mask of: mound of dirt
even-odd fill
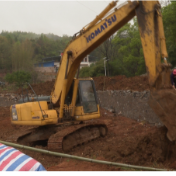
[[[95,83],[96,90],[127,90],[140,91],[149,90],[148,77],[146,76],[139,76],[131,77],[127,78],[127,77],[123,75],[118,75],[120,76],[108,77],[102,76],[93,78]]]
[[[33,89],[37,95],[48,95],[48,96],[50,95],[54,85],[55,81],[56,80],[51,80],[53,81],[47,81],[42,83],[34,84],[31,85]],[[26,94],[27,92],[33,94],[33,92],[29,86],[27,89],[23,89],[23,91],[21,88],[16,91],[15,93],[20,94]]]
[[[127,77],[123,75],[118,75],[120,76],[108,77],[102,76],[93,78],[95,85],[96,90],[127,90],[140,91],[149,90],[149,87],[148,80],[147,76],[138,76],[127,78]],[[37,84],[33,84],[31,85],[37,95],[50,95],[54,85],[55,81],[53,79],[52,81],[48,81],[41,83]],[[28,91],[28,92],[33,94],[31,88],[29,88],[25,90],[25,92]],[[22,89],[18,89],[16,93],[18,94],[22,94]]]
[[[85,145],[77,147],[70,152],[70,154],[96,159],[97,158],[102,157],[103,160],[109,161],[129,164],[136,165],[148,166],[164,168],[172,168],[176,167],[176,162],[174,163],[176,155],[175,144],[171,142],[167,139],[166,134],[167,128],[163,127],[158,128],[149,124],[139,123],[137,121],[120,116],[114,116],[110,113],[108,113],[102,109],[100,114],[102,114],[101,119],[108,127],[108,134],[105,138],[100,138]]]

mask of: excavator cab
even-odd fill
[[[79,95],[81,98],[81,105],[82,103],[84,113],[90,113],[97,112],[98,110],[98,106],[97,108],[98,103],[95,89],[94,85],[93,80],[80,80],[79,83]]]
[[[65,99],[63,116],[62,121],[66,119],[66,118],[69,119],[71,118],[77,121],[81,121],[88,120],[101,117],[100,116],[99,105],[96,93],[96,91],[93,79],[92,78],[88,78],[84,79],[78,78],[80,79],[74,79],[69,91]],[[69,114],[68,112],[69,110]]]
[[[63,118],[59,118],[59,112],[57,108],[56,109],[50,108],[50,101],[48,101],[49,97],[43,97],[46,99],[39,98],[38,97],[39,101],[37,101],[37,97],[33,98],[34,101],[30,98],[28,102],[25,98],[25,102],[19,101],[19,104],[18,104],[11,106],[11,121],[13,124],[28,125],[34,125],[41,126],[50,124],[55,124],[59,121],[63,122],[72,120],[73,121],[81,121],[88,120],[100,117],[99,106],[93,79],[92,78],[88,79],[74,79],[69,91],[66,97],[65,97]]]

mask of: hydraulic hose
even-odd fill
[[[130,168],[141,170],[152,171],[168,171],[167,169],[163,169],[148,167],[139,166],[126,164],[119,163],[113,162],[104,161],[100,160],[93,159],[82,157],[66,154],[63,153],[53,152],[47,150],[39,149],[32,147],[21,145],[9,142],[1,141],[0,139],[0,143],[10,146],[19,148],[24,149],[25,149],[38,152],[51,155],[63,157],[74,159],[90,162],[92,162],[100,164],[105,164],[115,166]]]

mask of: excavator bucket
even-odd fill
[[[168,129],[167,136],[170,141],[175,141],[176,139],[176,90],[173,89],[171,85],[170,75],[171,73],[169,65],[168,67],[163,67],[163,71],[162,72],[158,78],[157,82],[158,86],[158,89],[154,90],[151,90],[150,95],[149,102],[148,102],[150,107],[151,107],[158,117],[167,128]]]
[[[149,105],[154,111],[158,117],[167,128],[168,129],[167,136],[170,141],[175,141],[176,139],[176,90],[168,89],[164,89],[162,90],[151,92],[149,100]]]
[[[162,17],[161,10],[161,6],[158,1],[139,1],[139,5],[136,9],[136,13],[140,34],[143,50],[145,60],[146,68],[148,74],[150,89],[150,95],[149,104],[158,117],[167,128],[168,130],[167,136],[170,141],[176,140],[176,91],[172,88],[171,83],[170,76],[171,72],[170,67],[171,65],[168,63],[166,58],[168,57],[166,46]],[[161,58],[164,58],[164,63],[161,64]]]

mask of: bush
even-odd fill
[[[15,83],[17,87],[21,87],[24,83],[29,82],[31,80],[31,76],[30,73],[23,71],[18,71],[14,72],[12,74],[8,73],[5,77],[5,80],[9,83]]]
[[[103,60],[99,60],[101,61],[97,61],[95,64],[91,64],[90,67],[82,67],[84,68],[80,69],[80,72],[79,77],[83,77],[81,78],[88,77],[93,77],[100,76],[104,76],[105,72],[104,67],[104,62]]]

